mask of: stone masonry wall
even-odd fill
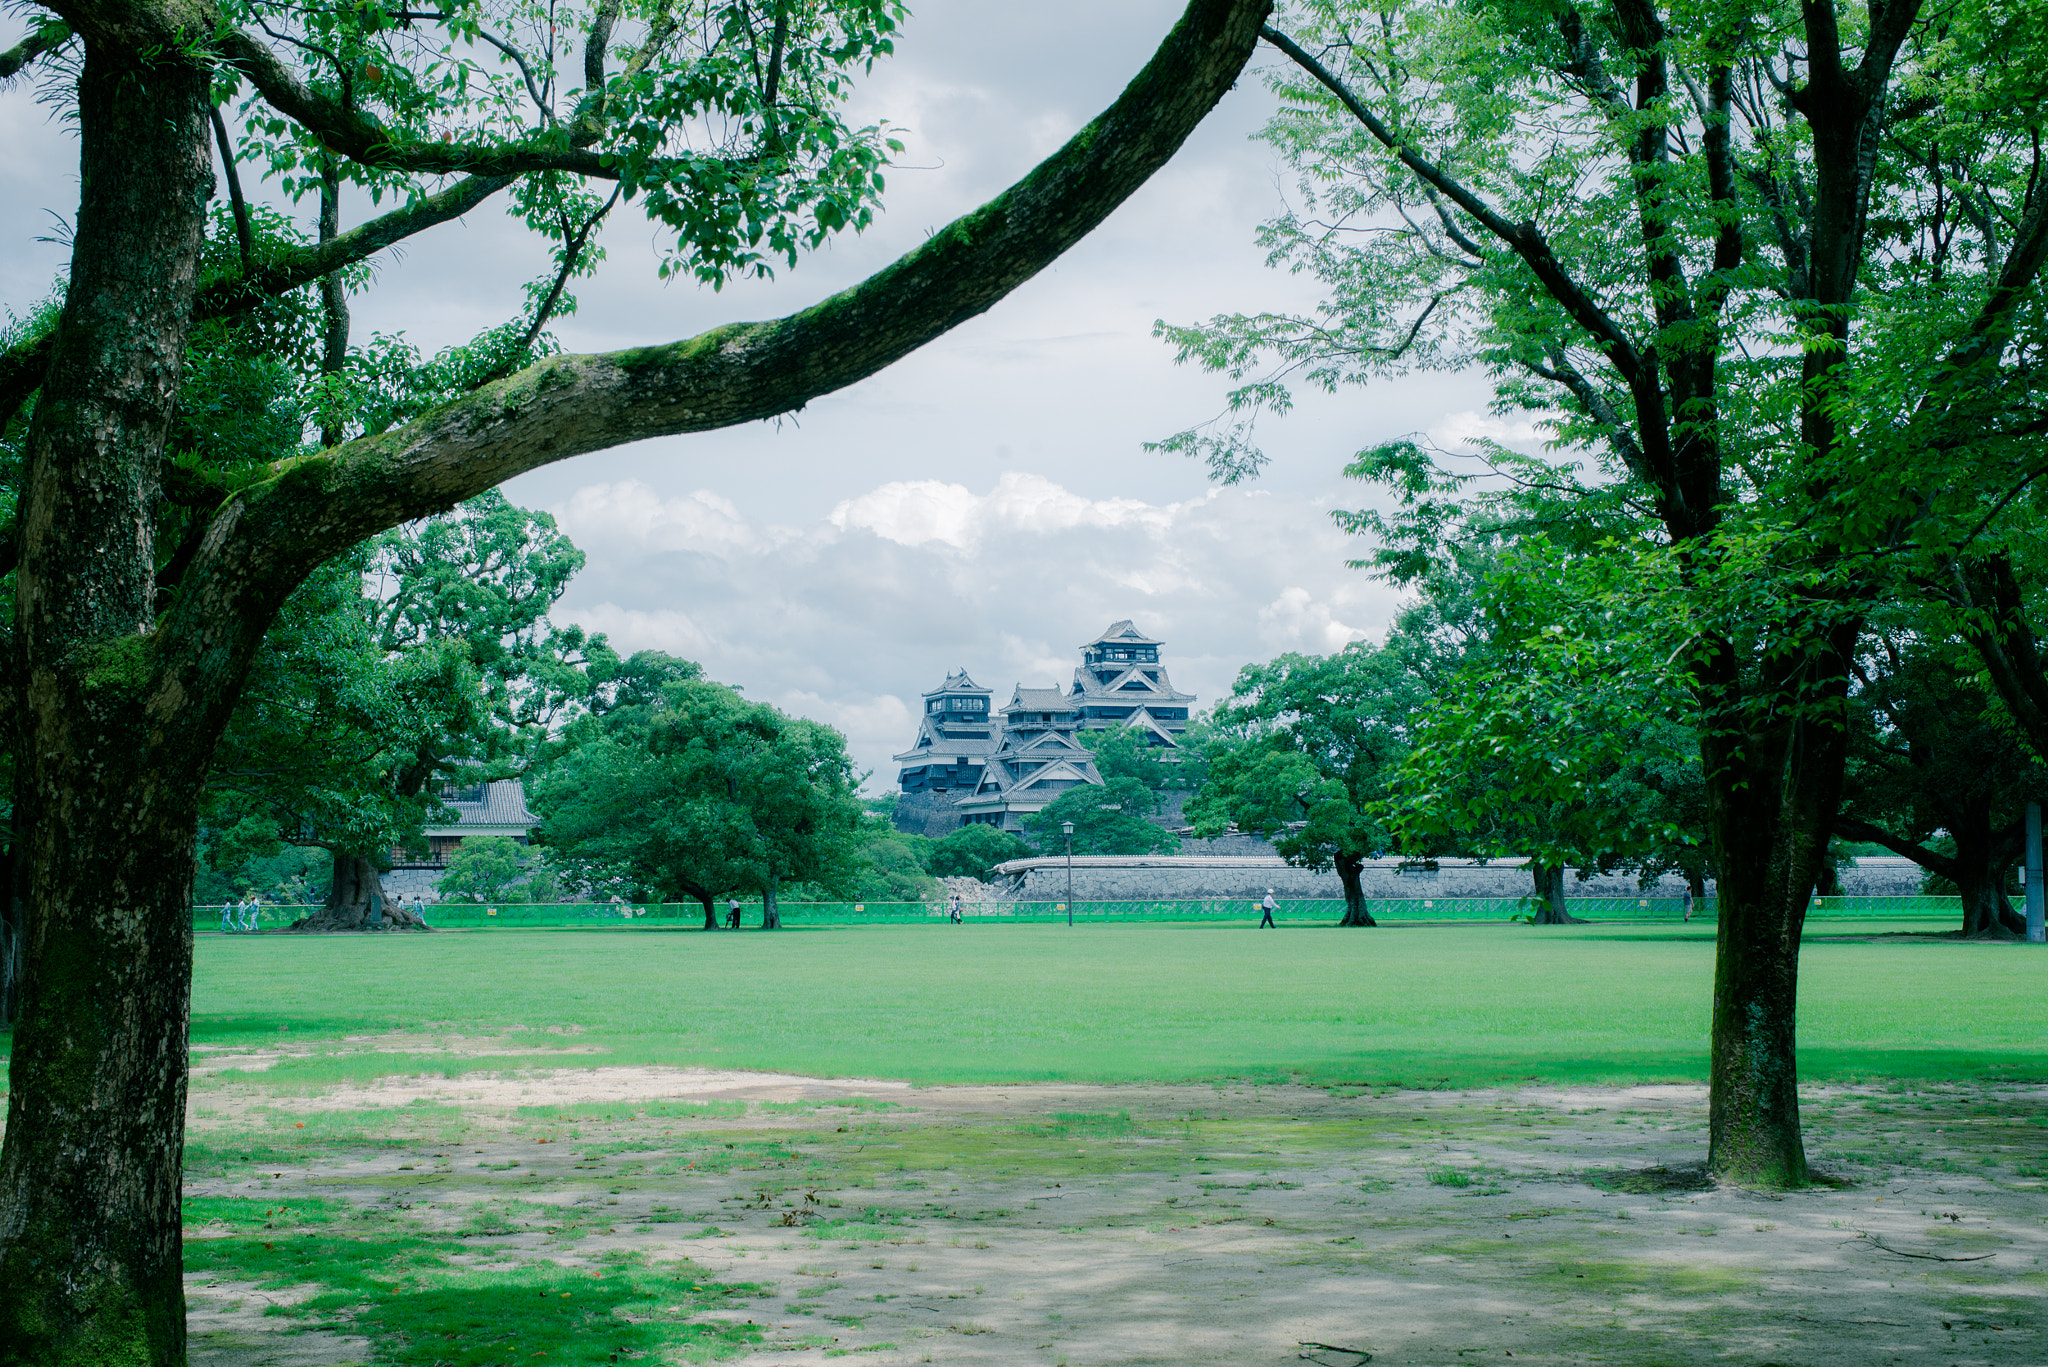
[[[1074,857],[1073,896],[1082,901],[1235,899],[1261,897],[1270,886],[1281,899],[1338,899],[1343,892],[1335,872],[1317,873],[1288,866],[1275,857]],[[1476,861],[1443,859],[1435,871],[1401,867],[1399,860],[1379,860],[1367,864],[1361,880],[1367,898],[1467,898],[1528,896],[1534,891],[1522,860]],[[1018,860],[998,867],[999,883],[1007,895],[1023,901],[1058,901],[1067,895],[1067,866],[1063,857]],[[1843,893],[1855,896],[1902,896],[1919,892],[1920,870],[1903,859],[1865,859],[1842,871]],[[1595,875],[1589,879],[1567,878],[1566,897],[1683,896],[1684,880],[1668,875],[1644,890],[1632,874]]]

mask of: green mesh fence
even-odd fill
[[[434,927],[474,929],[569,927],[701,927],[704,918],[700,904],[441,904],[426,907],[426,920]],[[1077,922],[1257,922],[1258,903],[1245,899],[1076,901],[1072,918]],[[888,902],[781,903],[781,917],[786,926],[948,923],[945,904]],[[1368,911],[1378,921],[1504,921],[1529,914],[1528,898],[1368,898]],[[1808,919],[1961,918],[1958,897],[1816,897]],[[1673,897],[1575,897],[1567,900],[1571,914],[1589,921],[1680,921],[1684,903]],[[962,913],[965,924],[1065,922],[1068,912],[1064,901],[994,902],[964,904]],[[1276,914],[1278,921],[1335,921],[1342,917],[1345,905],[1338,899],[1285,901]],[[266,905],[260,912],[259,928],[278,929],[317,909],[310,906]],[[196,931],[221,931],[221,907],[200,905],[193,910]],[[1714,918],[1714,899],[1710,897],[1694,910],[1695,922]],[[758,925],[759,903],[742,906],[742,925]]]

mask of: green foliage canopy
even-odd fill
[[[1082,784],[1069,789],[1040,811],[1025,818],[1025,829],[1041,854],[1063,853],[1067,847],[1063,824],[1073,822],[1072,849],[1075,854],[1108,855],[1134,855],[1178,850],[1178,836],[1147,819],[1159,809],[1157,795],[1136,777],[1107,778],[1103,785]]]

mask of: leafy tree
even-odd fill
[[[252,893],[271,903],[290,905],[315,904],[325,897],[332,865],[325,851],[294,846],[279,847],[274,854],[263,855],[244,845],[242,850],[221,860],[218,869],[210,858],[202,857],[194,885],[193,902],[201,906],[242,900]],[[234,843],[236,832],[230,830],[215,837],[221,843]],[[256,849],[269,847],[261,832]],[[212,853],[210,840],[207,855]]]
[[[0,429],[26,421],[10,550],[17,608],[8,693],[17,754],[15,851],[29,934],[0,1169],[0,1342],[41,1367],[120,1360],[172,1365],[185,1352],[177,1228],[189,986],[187,902],[205,772],[272,617],[315,568],[375,534],[458,504],[524,471],[589,450],[770,418],[865,377],[992,305],[1090,231],[1170,156],[1242,69],[1268,0],[1198,0],[1116,103],[1018,184],[861,285],[786,318],[722,327],[700,339],[606,355],[534,357],[522,344],[587,256],[614,189],[661,223],[666,268],[709,282],[762,268],[871,213],[887,141],[839,119],[852,77],[892,43],[896,11],[877,0],[560,7],[533,24],[516,8],[458,5],[424,18],[371,6],[310,5],[281,11],[57,0],[0,62],[0,77],[36,65],[78,132],[80,190],[62,311],[0,356]],[[458,376],[470,392],[375,424],[309,412],[322,447],[243,471],[182,467],[166,445],[193,330],[320,281],[322,373],[348,378],[344,289],[360,262],[503,193],[556,258],[540,294],[508,329],[500,360]],[[319,241],[259,254],[240,222],[224,266],[203,233],[216,143],[230,146],[229,202],[250,209],[240,170],[271,168],[270,191],[318,202]],[[344,181],[391,206],[352,228],[339,222]]]
[[[553,760],[533,792],[550,855],[575,881],[597,888],[623,887],[662,901],[684,894],[701,902],[707,930],[716,926],[714,899],[744,888],[763,895],[763,928],[778,927],[777,892],[791,882],[844,886],[858,874],[863,813],[843,738],[829,727],[785,715],[769,705],[747,702],[734,689],[699,679],[666,683],[659,694],[580,724],[581,741]]]
[[[922,836],[900,833],[871,813],[858,834],[857,865],[841,890],[846,898],[863,902],[914,902],[927,900],[938,893],[940,887],[927,867],[936,842]]]
[[[1016,834],[978,823],[961,827],[935,842],[926,868],[934,878],[967,877],[983,879],[997,864],[1031,856],[1032,848]]]
[[[507,836],[467,837],[447,860],[446,871],[435,885],[444,900],[475,903],[493,902],[510,903],[555,901],[559,890],[537,851],[533,851]]]
[[[1698,782],[1697,738],[1682,721],[1682,688],[1661,665],[1675,646],[1648,623],[1628,620],[1626,603],[1596,580],[1604,561],[1581,564],[1536,536],[1506,552],[1460,555],[1425,578],[1429,599],[1404,615],[1389,643],[1408,642],[1411,659],[1430,660],[1431,694],[1410,721],[1412,744],[1381,813],[1401,842],[1485,857],[1527,856],[1535,890],[1533,922],[1567,924],[1565,872],[1633,869],[1646,880],[1675,867],[1685,871],[1697,894],[1703,891],[1703,793]],[[1451,658],[1433,647],[1453,621],[1461,628]]]
[[[288,603],[266,639],[214,764],[208,792],[210,817],[215,823],[267,822],[276,843],[313,845],[330,851],[334,864],[325,906],[299,926],[310,931],[360,930],[414,919],[384,896],[379,875],[393,846],[423,844],[422,827],[441,807],[431,785],[440,776],[475,782],[517,774],[564,709],[589,705],[598,678],[608,677],[617,662],[601,637],[587,641],[578,628],[554,629],[545,615],[584,558],[546,515],[515,507],[494,489],[451,512],[399,529],[325,565]]]
[[[1406,652],[1357,642],[1328,657],[1291,654],[1241,670],[1230,695],[1212,714],[1215,739],[1208,747],[1208,778],[1187,808],[1197,836],[1213,836],[1234,827],[1273,843],[1286,862],[1305,868],[1337,871],[1347,904],[1342,927],[1376,926],[1364,903],[1362,864],[1395,848],[1395,838],[1379,814],[1410,745],[1409,717],[1429,695]]]
[[[1108,855],[1133,855],[1178,850],[1180,840],[1172,833],[1149,819],[1159,808],[1156,794],[1135,778],[1108,778],[1103,785],[1084,784],[1070,788],[1041,810],[1024,818],[1025,830],[1040,852],[1059,853],[1068,848],[1063,824],[1073,822],[1072,849],[1075,854]]]
[[[1154,741],[1149,732],[1127,725],[1086,734],[1086,743],[1094,754],[1097,771],[1104,779],[1131,778],[1155,793],[1177,785],[1180,776],[1179,755]]]
[[[1304,208],[1266,226],[1271,259],[1323,282],[1326,300],[1309,316],[1241,315],[1166,331],[1184,356],[1233,374],[1239,422],[1219,433],[1185,432],[1170,442],[1237,476],[1260,463],[1249,420],[1286,406],[1294,381],[1331,389],[1418,369],[1485,368],[1502,412],[1528,414],[1551,445],[1547,460],[1485,451],[1499,482],[1476,486],[1408,442],[1363,452],[1353,468],[1389,485],[1397,506],[1348,521],[1382,539],[1371,563],[1396,575],[1504,511],[1600,545],[1665,608],[1700,745],[1719,896],[1708,1163],[1718,1177],[1761,1185],[1804,1184],[1794,1032],[1800,926],[1831,837],[1847,754],[1846,695],[1866,613],[1941,568],[2041,469],[2040,270],[2048,254],[2048,202],[2036,190],[2047,65],[2034,11],[1971,1],[1935,17],[1920,4],[1662,7],[1645,0],[1533,8],[1516,0],[1306,0],[1264,35],[1290,62],[1273,79],[1286,104],[1266,135],[1300,171]]]
[[[1875,635],[1859,656],[1849,709],[1854,736],[1843,808],[1834,829],[1846,839],[1873,843],[1909,859],[1955,887],[1963,902],[1962,935],[2006,939],[2025,932],[2025,923],[2006,898],[2013,867],[2023,854],[2025,804],[2048,791],[2048,767],[2015,737],[2008,713],[1959,668],[1960,642],[1927,639],[1905,629]]]

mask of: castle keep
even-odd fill
[[[1143,635],[1130,620],[1121,620],[1081,647],[1082,660],[1068,689],[1016,687],[998,715],[992,708],[994,693],[976,684],[964,670],[949,674],[940,688],[924,694],[919,730],[910,748],[894,757],[899,764],[899,827],[940,836],[965,824],[986,824],[1016,832],[1024,819],[1075,786],[1103,783],[1085,739],[1088,732],[1128,726],[1142,730],[1155,745],[1176,747],[1187,726],[1194,696],[1174,690],[1160,658],[1163,642]]]

